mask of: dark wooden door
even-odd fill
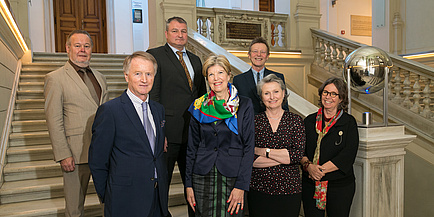
[[[274,4],[275,6],[274,0],[259,0],[259,11],[275,12],[275,8]]]
[[[107,53],[107,40],[105,0],[56,0],[53,1],[55,29],[56,47],[56,52],[66,52],[65,44],[68,36],[73,30],[80,29],[86,30],[91,35],[94,45],[92,52],[97,53]]]

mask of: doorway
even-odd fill
[[[66,52],[65,44],[68,36],[73,30],[80,29],[87,31],[90,34],[94,44],[92,52],[95,53],[107,53],[107,40],[106,9],[105,0],[55,0],[53,2],[55,41],[55,52]]]

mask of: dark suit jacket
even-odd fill
[[[319,164],[321,165],[330,160],[339,168],[339,170],[326,174],[321,180],[330,180],[329,185],[338,182],[341,184],[345,184],[350,182],[354,182],[355,178],[354,177],[353,167],[358,149],[359,143],[359,137],[357,123],[354,117],[345,112],[328,132],[321,141],[321,146]],[[314,113],[305,118],[306,144],[305,154],[312,162],[317,144],[318,135],[315,130],[316,126],[316,117],[317,113]],[[308,178],[308,173],[303,170],[303,174],[307,179],[304,180],[314,181]]]
[[[244,96],[249,97],[252,101],[255,113],[256,114],[258,114],[264,111],[265,111],[265,106],[261,105],[261,101],[262,101],[260,97],[257,93],[256,83],[255,82],[252,70],[251,68],[250,70],[238,75],[233,78],[233,83],[237,89],[238,90],[238,94]],[[284,75],[280,73],[269,70],[265,67],[264,73],[264,77],[270,74],[274,74],[279,78],[285,83]],[[288,110],[289,110],[287,100],[286,102],[282,107],[283,109]]]
[[[185,143],[187,140],[188,126],[190,118],[187,109],[194,100],[206,93],[206,86],[204,77],[202,75],[202,64],[199,58],[187,50],[187,54],[194,69],[193,90],[190,90],[186,74],[180,62],[167,43],[166,45],[146,51],[153,55],[157,61],[158,67],[154,82],[153,87],[150,93],[151,99],[162,104],[164,106],[166,114],[166,136],[169,143]]]
[[[164,134],[164,109],[162,105],[150,100],[149,105],[154,119],[156,131],[156,140],[155,149],[153,154],[148,141],[145,130],[135,109],[128,95],[124,92],[121,96],[114,99],[100,106],[97,111],[95,120],[92,129],[93,134],[89,152],[89,166],[91,170],[95,187],[98,195],[104,204],[104,216],[147,216],[151,208],[154,191],[154,167],[157,171],[160,203],[165,217],[168,213],[168,196],[167,170],[163,156]]]
[[[246,97],[240,96],[240,102],[238,112],[237,110],[238,136],[230,130],[223,120],[217,121],[217,124],[212,123],[206,124],[199,123],[195,118],[191,118],[187,150],[186,169],[186,187],[192,187],[192,174],[206,175],[212,168],[215,165],[220,173],[227,177],[236,177],[235,188],[241,189],[247,191],[249,190],[250,181],[254,156],[254,113],[252,104],[250,99]]]

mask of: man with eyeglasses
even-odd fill
[[[88,32],[81,30],[75,30],[67,37],[66,48],[69,59],[64,66],[46,75],[44,88],[46,121],[54,155],[54,160],[59,163],[63,172],[63,179],[65,199],[65,217],[73,217],[84,216],[84,206],[85,198],[91,173],[88,164],[88,152],[92,136],[91,128],[98,106],[108,101],[108,95],[106,79],[101,73],[89,67],[92,52],[93,44],[91,37]]]
[[[239,95],[245,96],[251,98],[254,107],[255,115],[265,111],[265,107],[261,103],[261,97],[257,93],[256,86],[261,79],[270,74],[275,74],[279,78],[285,83],[284,75],[280,73],[270,70],[265,67],[265,64],[269,57],[269,47],[266,40],[262,37],[258,37],[253,39],[249,47],[248,56],[250,60],[252,65],[251,69],[243,73],[238,75],[233,78],[233,83],[237,89]],[[288,110],[288,104],[286,103],[282,105],[283,109]]]

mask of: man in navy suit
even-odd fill
[[[258,37],[253,39],[249,47],[248,56],[252,64],[251,69],[243,73],[238,75],[233,78],[233,83],[237,89],[239,95],[244,96],[251,98],[253,105],[255,114],[265,111],[265,107],[261,103],[261,97],[257,93],[256,85],[261,79],[270,74],[275,74],[279,78],[285,83],[285,79],[283,74],[270,70],[265,67],[265,64],[269,57],[269,47],[266,40],[262,37]],[[288,103],[282,105],[283,109],[288,110]]]
[[[139,50],[125,59],[123,67],[125,78],[128,84],[128,89],[120,96],[102,105],[98,109],[92,129],[93,136],[89,151],[89,165],[97,193],[104,206],[104,217],[119,216],[161,217],[169,215],[168,208],[168,193],[167,170],[163,155],[163,150],[165,139],[165,113],[162,105],[149,99],[149,93],[152,88],[157,66],[157,62],[151,54]]]

